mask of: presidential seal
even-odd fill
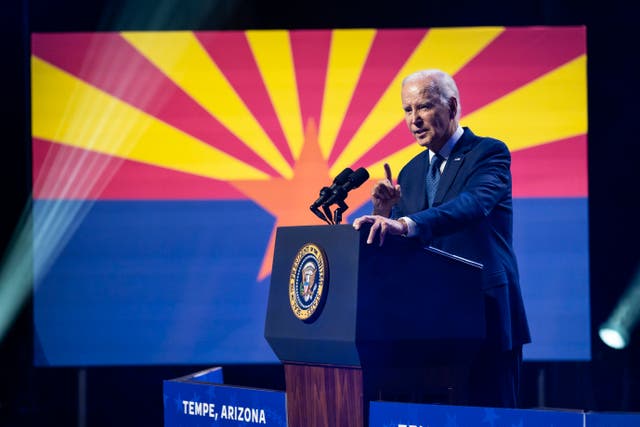
[[[290,306],[294,314],[298,319],[309,322],[315,320],[321,311],[326,296],[328,284],[328,265],[324,251],[318,245],[311,243],[307,243],[297,252],[290,272],[289,291]]]

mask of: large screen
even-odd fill
[[[384,177],[384,162],[395,172],[420,150],[404,123],[399,91],[403,77],[418,69],[439,68],[453,75],[461,92],[462,126],[506,142],[513,154],[514,242],[520,266],[521,284],[534,342],[524,347],[527,360],[585,360],[590,358],[587,180],[587,98],[585,29],[580,27],[307,30],[296,31],[33,33],[31,62],[33,168],[35,361],[37,365],[74,366],[156,364],[277,363],[263,336],[275,231],[280,226],[323,224],[308,209],[318,192],[346,167],[367,167],[372,179],[349,195],[346,222],[372,209],[368,198],[373,182]]]

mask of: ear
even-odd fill
[[[455,119],[456,116],[458,111],[458,102],[456,98],[452,96],[449,100],[450,118],[451,120]]]

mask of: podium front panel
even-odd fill
[[[358,268],[359,248],[359,233],[349,225],[327,226],[282,227],[277,230],[268,309],[265,327],[265,337],[281,361],[342,366],[359,366],[360,362],[355,344],[356,328]],[[307,243],[314,243],[324,250],[327,258],[328,279],[324,291],[324,303],[314,321],[304,321],[297,318],[292,311],[289,300],[289,284],[292,266],[299,250]]]
[[[390,366],[422,365],[442,361],[448,362],[469,358],[485,337],[484,300],[481,288],[481,267],[444,253],[438,253],[422,248],[416,239],[388,236],[383,246],[365,243],[369,230],[355,231],[351,225],[280,227],[277,232],[265,332],[265,337],[280,360],[286,362],[341,366],[383,365]],[[324,302],[312,320],[300,320],[292,310],[289,295],[292,270],[301,249],[311,242],[326,253],[326,287],[323,291]]]

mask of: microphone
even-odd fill
[[[331,195],[323,204],[323,206],[330,206],[333,204],[341,202],[345,200],[348,193],[350,190],[357,188],[365,182],[369,177],[369,173],[365,168],[361,167],[351,174],[349,176],[345,183],[340,186],[336,187]]]
[[[340,224],[342,219],[342,213],[348,209],[348,205],[344,201],[349,191],[358,187],[362,184],[369,178],[369,174],[366,169],[361,167],[351,174],[343,185],[336,187],[331,195],[322,205],[323,210],[327,218],[333,218],[333,224]],[[338,204],[338,209],[337,207],[331,216],[330,206],[334,204]]]
[[[351,168],[346,168],[334,178],[333,184],[329,187],[324,187],[320,190],[319,197],[310,207],[310,210],[317,216],[321,219],[331,224],[330,217],[329,215],[329,220],[318,208],[322,205],[333,195],[335,190],[345,184],[354,172]]]

